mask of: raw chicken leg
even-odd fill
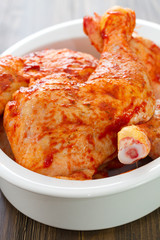
[[[123,9],[118,7],[109,10],[102,16],[100,28],[103,33],[104,45],[100,60],[96,70],[92,73],[88,79],[82,81],[69,71],[65,72],[56,72],[49,76],[36,81],[28,88],[22,88],[14,94],[13,100],[7,104],[4,115],[4,124],[7,135],[17,162],[30,170],[50,176],[77,179],[91,179],[98,167],[112,157],[116,152],[116,136],[118,131],[125,125],[148,121],[153,116],[155,102],[150,85],[146,70],[130,47],[129,44],[135,23],[135,13],[129,9]]]
[[[160,140],[159,135],[160,123],[158,115],[159,115],[159,103],[158,105],[159,100],[157,100],[157,104],[156,111],[153,118],[145,124],[137,126],[131,126],[125,127],[119,132],[118,136],[119,154],[119,158],[122,163],[131,163],[147,156],[150,151],[150,157],[154,158],[160,156],[160,147],[158,147]],[[160,85],[159,81],[160,77],[160,48],[151,41],[147,39],[142,38],[135,33],[133,33],[132,37],[129,43],[130,47],[135,53],[139,59],[143,64],[147,71],[156,99],[160,99]],[[100,30],[100,25],[101,17],[96,14],[94,17],[85,17],[83,23],[85,33],[89,36],[91,42],[98,51],[102,53],[103,47],[103,41],[102,34]]]

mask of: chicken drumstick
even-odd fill
[[[125,164],[130,164],[140,159],[145,157],[149,154],[153,158],[160,156],[160,146],[159,148],[160,136],[159,130],[160,128],[159,113],[159,109],[160,89],[159,79],[160,77],[160,48],[151,41],[143,38],[134,33],[129,43],[130,47],[136,54],[139,59],[143,64],[146,68],[155,96],[157,100],[156,109],[155,113],[152,119],[146,123],[134,127],[134,125],[122,128],[118,135],[118,153],[120,161]],[[85,33],[89,36],[91,42],[98,51],[102,53],[103,47],[103,42],[102,33],[100,29],[100,25],[101,17],[96,14],[92,17],[88,16],[84,18],[83,25]]]

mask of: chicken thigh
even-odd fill
[[[38,51],[37,52],[29,54],[25,56],[20,58],[21,57],[5,56],[0,58],[0,114],[2,114],[5,106],[8,101],[12,99],[12,94],[22,86],[26,87],[30,84],[43,77],[50,75],[54,72],[70,72],[76,77],[77,77],[83,81],[86,80],[96,67],[98,62],[95,58],[88,54],[65,49],[57,50],[52,49],[48,50]]]

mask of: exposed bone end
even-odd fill
[[[141,159],[146,157],[149,154],[150,150],[151,147],[150,142],[146,134],[137,126],[131,125],[133,126],[124,127],[118,134],[118,157],[120,162],[124,164],[131,164]]]

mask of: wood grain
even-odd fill
[[[124,7],[129,7],[136,11],[137,18],[144,19],[155,22],[160,23],[160,0],[129,0],[112,0],[108,1],[96,0],[29,0],[0,0],[0,52],[2,52],[16,42],[29,35],[46,27],[66,21],[74,19],[81,18],[85,15],[95,12],[101,14],[108,8],[114,5],[120,5]],[[0,240],[73,240],[134,240],[160,240],[160,208],[147,216],[136,221],[119,227],[98,231],[88,231],[84,232],[76,231],[69,231],[47,226],[32,220],[21,213],[12,206],[3,195],[4,194],[0,193]]]

